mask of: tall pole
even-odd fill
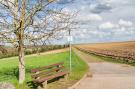
[[[71,40],[70,42],[70,71],[72,71],[72,51],[71,44]]]
[[[69,28],[69,49],[70,61],[70,71],[72,71],[72,54],[71,41],[71,30]]]

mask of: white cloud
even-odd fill
[[[125,30],[126,28],[129,28],[133,26],[133,23],[131,21],[128,21],[121,19],[117,23],[117,24],[115,24],[111,22],[106,22],[99,25],[99,29],[121,29],[122,30],[124,29]],[[125,29],[124,28],[125,28]]]
[[[119,23],[120,26],[130,27],[134,24],[130,21],[127,21],[122,19],[120,19],[118,23]]]
[[[98,27],[101,29],[112,29],[118,26],[116,26],[116,25],[110,22],[106,22],[102,24]]]
[[[101,1],[107,3],[111,3],[115,0],[103,0]]]
[[[125,27],[121,27],[120,30],[122,32],[126,31],[126,28]]]
[[[135,39],[135,25],[134,27],[135,19],[135,14],[134,10],[135,6],[135,0],[80,0],[78,3],[78,0],[72,0],[75,2],[68,4],[68,6],[69,10],[73,10],[75,8],[79,13],[76,19],[79,23],[78,25],[79,29],[75,30],[73,35],[76,37],[76,42],[81,42],[79,41],[86,42],[93,42],[112,41],[117,41],[126,40]],[[103,30],[99,30],[99,28],[101,29]]]
[[[102,17],[96,14],[91,14],[90,16],[89,14],[89,19],[92,20],[96,20],[101,21],[102,19]]]
[[[100,15],[96,14],[87,14],[81,15],[83,14],[79,15],[78,14],[78,19],[81,21],[101,21],[102,19],[102,17]]]
[[[122,5],[127,4],[133,1],[131,0],[100,0],[101,3],[114,4],[116,5],[117,3],[117,5],[122,4],[120,5],[124,4]]]

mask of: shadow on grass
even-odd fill
[[[33,81],[29,81],[28,83],[27,81],[27,86],[31,89],[37,89],[39,85],[41,87],[45,86],[41,83],[33,83]],[[51,83],[58,81],[61,79],[64,79],[64,76],[60,76],[62,77],[59,77],[52,79],[48,81],[48,84]]]
[[[29,81],[28,83],[27,81],[27,86],[31,89],[38,89],[36,88],[40,85],[41,86],[40,84],[36,84],[32,82],[34,81]]]
[[[13,75],[17,78],[15,79],[19,80],[19,69],[18,68],[14,68],[13,73]]]

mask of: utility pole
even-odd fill
[[[71,29],[69,29],[69,39],[68,37],[69,43],[69,49],[70,61],[70,71],[72,71],[72,50],[71,43],[72,39],[71,34]]]

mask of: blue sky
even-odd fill
[[[63,6],[65,6],[65,10],[70,12],[79,11],[79,12],[75,20],[80,23],[77,24],[79,28],[72,31],[72,35],[74,39],[73,43],[92,43],[103,42],[122,41],[126,41],[135,40],[135,0],[59,0],[59,1],[58,5]],[[67,38],[63,39],[66,40],[66,39]]]

